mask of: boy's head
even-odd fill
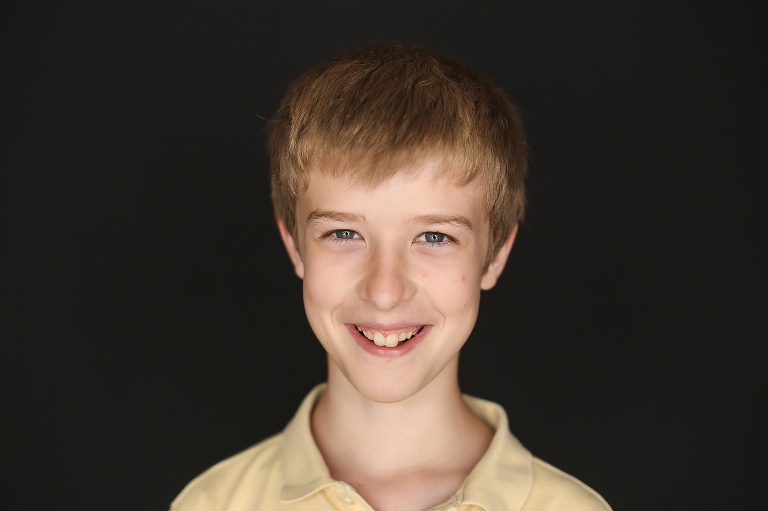
[[[272,175],[272,194],[276,215],[296,238],[296,198],[305,190],[312,172],[347,176],[372,186],[428,160],[440,162],[440,171],[462,184],[481,183],[489,231],[485,262],[486,267],[524,215],[525,200],[524,185],[527,168],[525,135],[517,112],[503,92],[459,62],[420,49],[394,45],[366,47],[308,71],[290,86],[269,128],[269,145]]]

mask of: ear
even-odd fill
[[[304,266],[300,255],[298,251],[293,237],[289,232],[281,218],[277,222],[280,235],[290,258],[294,266],[295,272],[299,278],[303,279],[304,275]]]
[[[494,257],[482,277],[481,284],[481,289],[488,290],[494,287],[505,266],[516,236],[518,228],[518,224],[515,224],[506,240]]]

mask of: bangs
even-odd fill
[[[387,150],[376,152],[362,148],[358,150],[342,147],[327,147],[309,152],[302,172],[304,184],[296,193],[301,193],[308,183],[310,173],[317,172],[335,177],[345,177],[367,186],[375,186],[399,174],[410,175],[420,170],[425,163],[436,163],[439,175],[451,180],[460,186],[465,186],[478,179],[481,174],[482,165],[471,161],[466,151],[459,151],[454,147],[433,145],[406,149],[387,148]]]

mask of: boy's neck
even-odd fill
[[[330,374],[328,386],[312,414],[312,432],[333,477],[349,483],[378,511],[389,509],[425,509],[445,501],[454,493],[486,450],[493,434],[489,426],[473,414],[461,396],[455,372],[450,370],[410,397],[397,403],[379,403],[368,399],[357,391],[343,376]]]

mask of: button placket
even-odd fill
[[[355,503],[355,499],[351,487],[347,484],[343,482],[339,482],[336,486],[336,492],[338,497],[340,501],[348,505],[351,505]]]
[[[446,511],[455,511],[459,509],[462,500],[462,496],[461,491],[458,491],[447,503]]]

